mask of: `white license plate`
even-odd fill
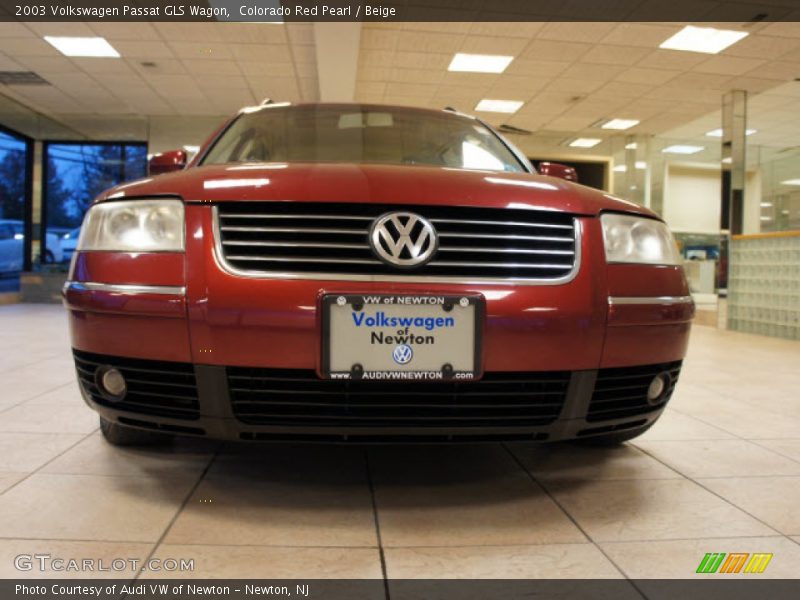
[[[323,324],[321,371],[324,377],[336,379],[391,380],[472,380],[480,375],[480,338],[484,302],[482,296],[418,295],[327,295],[322,298]]]

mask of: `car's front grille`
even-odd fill
[[[198,395],[193,365],[186,363],[125,358],[93,354],[75,350],[73,352],[79,381],[85,390],[96,403],[120,410],[149,415],[191,420],[199,418],[199,408]],[[123,398],[118,401],[110,400],[99,391],[95,375],[98,367],[114,367],[121,372],[126,381],[127,391]]]
[[[234,367],[229,367],[227,371],[233,411],[239,421],[252,425],[335,427],[413,427],[417,428],[516,427],[540,426],[551,423],[557,419],[563,407],[571,372],[486,373],[481,381],[458,383],[444,383],[320,380],[313,371]]]
[[[378,276],[407,279],[423,277],[470,279],[474,278],[555,281],[566,279],[576,266],[579,246],[577,225],[573,216],[557,212],[521,209],[496,209],[459,206],[425,206],[346,203],[258,202],[225,202],[216,205],[218,249],[224,262],[233,269],[253,276],[294,274],[311,278],[361,277],[372,278]],[[401,270],[379,261],[370,249],[368,232],[375,218],[392,210],[413,212],[429,220],[438,232],[439,247],[432,261],[418,268]]]
[[[678,379],[682,362],[678,361],[669,363],[630,367],[601,369],[598,373],[586,420],[592,422],[635,416],[662,408],[671,397]],[[649,402],[647,398],[648,388],[655,376],[663,372],[669,373],[669,383],[661,397],[654,403]]]

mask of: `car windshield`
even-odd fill
[[[268,107],[240,115],[219,138],[201,162],[205,165],[246,162],[332,162],[428,165],[456,168],[514,172],[524,171],[522,164],[498,137],[478,121],[460,115],[381,107],[356,106],[322,106]]]

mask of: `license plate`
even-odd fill
[[[334,379],[397,380],[473,380],[480,375],[480,337],[484,306],[483,297],[474,295],[453,296],[427,295],[325,295],[322,300],[323,329],[321,370],[324,377]]]

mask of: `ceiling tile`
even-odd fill
[[[526,46],[529,41],[525,38],[516,38],[470,35],[472,36],[465,37],[458,51],[463,53],[517,56]]]
[[[261,77],[268,76],[291,77],[295,75],[295,69],[291,63],[279,63],[252,61],[240,61],[238,64],[241,72],[248,76]]]
[[[637,83],[646,83],[652,85],[657,85],[662,84],[674,78],[682,72],[679,70],[657,69],[637,67],[633,67],[617,76],[617,80],[626,82]]]
[[[449,54],[426,53],[418,52],[398,52],[393,55],[393,63],[395,67],[407,68],[430,69],[445,72],[453,56]]]
[[[636,66],[648,68],[688,70],[695,66],[708,60],[708,54],[661,49],[657,49],[641,60]]]
[[[27,69],[36,70],[32,67],[28,66],[27,61],[23,60],[21,62],[18,58],[18,61],[13,60],[5,54],[0,53],[0,70],[13,71],[22,71]]]
[[[210,60],[231,59],[233,55],[228,44],[217,42],[210,43],[181,41],[170,41],[169,45],[176,57],[183,59],[206,59]]]
[[[607,94],[629,99],[638,97],[643,95],[652,89],[652,84],[628,82],[624,81],[611,81],[607,83],[596,92],[598,94]]]
[[[236,61],[229,60],[183,59],[183,63],[189,73],[207,78],[212,78],[219,75],[226,76],[239,75],[241,72]]]
[[[604,82],[608,81],[616,77],[627,69],[623,66],[575,63],[566,69],[562,75],[563,77],[593,80],[601,80]]]
[[[405,96],[409,97],[413,96],[418,97],[430,98],[437,90],[437,85],[390,82],[387,85],[385,93],[387,97]]]
[[[548,85],[548,90],[556,92],[562,91],[578,94],[585,94],[593,91],[599,88],[603,85],[603,81],[574,78],[561,77],[554,80]]]
[[[552,78],[560,75],[569,67],[570,63],[561,61],[549,61],[530,59],[516,58],[510,64],[503,74],[516,75],[521,75],[540,78]]]
[[[550,22],[545,24],[537,34],[537,38],[542,39],[563,41],[586,42],[596,42],[602,39],[610,33],[617,26],[612,22]]]
[[[288,38],[285,26],[265,23],[224,22],[217,28],[222,40],[230,43],[279,44],[287,44]]]
[[[725,55],[755,58],[773,59],[777,59],[791,52],[800,48],[800,37],[796,38],[785,38],[773,36],[760,35],[756,34],[747,37],[731,46],[724,51]]]
[[[765,63],[763,59],[758,59],[728,56],[724,55],[717,55],[695,66],[693,70],[702,73],[713,73],[733,75],[739,75],[757,68]]]
[[[165,58],[174,58],[173,53],[164,42],[149,40],[151,41],[140,41],[121,40],[114,42],[114,47],[123,57],[128,58],[156,59]]]
[[[535,36],[544,25],[542,22],[500,21],[487,21],[485,22],[475,22],[471,23],[470,30],[470,35],[483,35],[505,37],[520,37],[529,39]]]
[[[357,80],[370,81],[387,81],[390,79],[391,71],[391,67],[377,67],[362,65],[358,67]]]
[[[360,46],[362,50],[394,50],[399,34],[399,30],[386,30],[362,28],[360,42]]]
[[[104,37],[109,40],[112,44],[116,41],[124,40],[129,41],[152,41],[161,39],[157,30],[150,23],[142,22],[129,21],[127,22],[95,22],[89,23],[89,27],[98,35]]]
[[[267,62],[291,62],[292,58],[288,45],[266,44],[228,44],[228,48],[232,56],[239,60],[259,60]]]
[[[404,69],[394,68],[391,74],[391,80],[403,83],[411,83],[438,84],[443,78],[445,74],[437,71],[424,69]]]
[[[95,35],[94,31],[85,23],[79,22],[37,22],[33,21],[26,23],[27,27],[40,36],[91,37]]]
[[[6,54],[12,57],[19,56],[64,56],[47,42],[37,38],[32,37],[30,38],[4,38],[2,42],[2,51]]]
[[[596,64],[625,65],[630,65],[634,64],[648,54],[650,50],[646,48],[638,47],[605,45],[595,45],[585,54],[581,58],[581,63]]]
[[[434,33],[411,31],[401,31],[398,35],[397,43],[396,47],[398,51],[406,51],[413,52],[418,51],[440,53],[455,53],[460,45],[463,36],[455,34]]]
[[[300,45],[313,45],[315,41],[313,30],[313,24],[309,23],[286,23],[283,27],[285,28],[290,42],[291,44]]]
[[[0,39],[13,38],[11,37],[31,38],[40,37],[22,23],[16,22],[0,22]]]
[[[571,42],[563,42],[548,40],[541,40],[535,39],[529,43],[526,49],[521,55],[522,58],[536,60],[570,62],[578,59],[591,48],[591,44]]]
[[[222,42],[222,37],[220,31],[220,23],[169,22],[158,22],[154,24],[163,40],[173,43],[176,42],[200,42],[207,43]]]
[[[600,41],[605,44],[612,44],[628,46],[641,46],[645,47],[656,48],[667,39],[683,27],[679,24],[651,24],[629,23],[619,23],[610,33]]]
[[[770,61],[760,66],[756,69],[746,74],[750,76],[762,78],[768,78],[786,81],[790,81],[800,77],[800,62]]]

